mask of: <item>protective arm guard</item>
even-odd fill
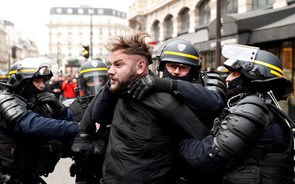
[[[1,94],[0,95],[0,126],[6,129],[12,130],[15,127],[17,119],[27,112],[27,110],[25,102],[22,101],[16,97],[8,93],[3,93]]]
[[[213,72],[206,72],[203,77],[204,85],[207,89],[214,91],[216,91],[225,99],[226,99],[226,95],[227,91],[226,83],[224,79],[219,73]]]
[[[269,111],[264,101],[256,96],[248,96],[242,100],[235,106],[229,109],[229,114],[221,121],[221,125],[217,128],[219,129],[215,135],[214,140],[211,151],[209,154],[210,157],[214,157],[217,153],[224,158],[229,159],[233,157],[237,157],[246,152],[249,145],[252,141],[256,139],[263,129],[267,127],[269,124],[271,116]]]

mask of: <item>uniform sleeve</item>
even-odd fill
[[[189,82],[181,80],[176,80],[176,87],[177,89],[176,93],[178,93],[190,104],[202,112],[215,116],[219,114],[225,105],[224,99],[218,92],[209,90],[201,85],[197,83],[193,84]]]
[[[212,171],[221,168],[226,162],[227,161],[222,158],[223,157],[217,156],[213,158],[209,157],[209,154],[211,150],[213,142],[214,137],[212,135],[208,135],[208,136],[201,140],[193,139],[188,139],[184,140],[179,143],[179,150],[181,158],[191,166],[194,170],[207,171]]]
[[[194,138],[199,139],[203,138],[208,135],[209,130],[208,129],[203,122],[201,122],[197,116],[182,102],[178,99],[167,93],[157,93],[156,98],[150,98],[145,101],[150,104],[151,109],[155,111],[152,113],[159,117],[164,124],[164,126],[176,128],[178,132],[182,132],[186,138]],[[156,100],[155,102],[152,100]]]
[[[22,136],[27,136],[46,139],[51,139],[64,140],[73,138],[76,134],[78,129],[78,124],[75,122],[62,120],[58,120],[50,118],[45,118],[31,111],[27,111],[24,115],[17,120],[16,125],[14,129],[15,133]]]

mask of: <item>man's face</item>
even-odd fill
[[[138,56],[134,55],[128,55],[124,53],[123,54],[123,50],[119,50],[112,52],[112,53],[110,57],[110,62],[111,66],[109,70],[108,69],[108,74],[111,81],[111,83],[110,90],[114,92],[121,92],[125,90],[130,82],[131,81],[139,75],[138,72],[138,63],[136,57]]]
[[[33,80],[33,84],[37,89],[41,91],[45,91],[45,85],[46,87],[45,82],[46,82],[44,78],[36,78]]]
[[[181,64],[182,63],[171,62],[167,62],[166,65],[167,71],[174,76],[178,77],[182,77],[186,76],[189,72],[191,68],[189,65]]]

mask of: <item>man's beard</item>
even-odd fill
[[[116,84],[112,84],[111,82],[110,90],[114,93],[121,93],[127,90],[127,88],[130,82],[128,81],[129,82],[125,81],[121,81],[123,82],[116,81]]]

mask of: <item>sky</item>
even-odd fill
[[[15,24],[14,25],[15,29],[25,33],[34,40],[37,45],[40,54],[46,54],[48,49],[47,50],[48,40],[48,30],[46,24],[49,19],[50,7],[78,7],[81,5],[88,5],[93,7],[102,8],[110,8],[125,12],[127,12],[129,6],[134,3],[135,0],[9,0],[1,4],[0,9],[0,20],[8,20]]]

